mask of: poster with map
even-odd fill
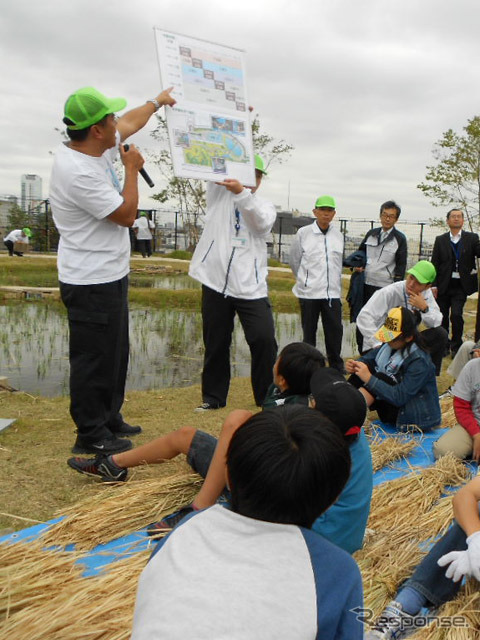
[[[167,123],[174,173],[179,177],[221,181],[226,178],[235,178],[247,186],[255,185],[254,158],[250,119],[246,90],[245,53],[239,50],[166,31],[154,29],[162,84],[164,88],[174,87],[173,95],[177,101],[175,107],[167,110]]]

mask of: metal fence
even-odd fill
[[[153,244],[153,251],[160,254],[175,250],[184,250],[191,249],[191,240],[192,234],[188,232],[188,225],[184,226],[181,212],[166,208],[164,209],[143,209],[155,225]],[[430,259],[435,237],[446,230],[437,226],[433,227],[427,222],[398,221],[396,227],[407,236],[408,250],[408,267],[420,259]],[[294,235],[300,227],[313,222],[314,218],[306,216],[293,217],[291,213],[280,211],[274,226],[269,247],[269,256],[284,263],[288,263],[291,243]],[[47,199],[30,212],[30,225],[33,233],[31,250],[44,252],[57,251],[59,236],[54,224]],[[379,220],[361,220],[341,218],[334,220],[334,224],[341,230],[345,239],[345,256],[356,250],[369,229],[379,226]],[[132,250],[135,250],[135,235],[130,231]],[[12,229],[0,228],[3,237]],[[1,242],[0,247],[4,248]]]

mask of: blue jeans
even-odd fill
[[[218,442],[217,438],[201,430],[197,430],[192,440],[187,456],[187,461],[194,471],[204,478],[206,477]],[[226,487],[221,495],[222,500],[218,499],[222,502],[230,500],[230,492]]]
[[[441,537],[416,568],[412,576],[402,586],[402,588],[408,586],[414,589],[423,595],[428,601],[430,607],[432,605],[436,607],[455,597],[461,587],[462,581],[454,582],[450,579],[445,577],[446,567],[442,567],[438,566],[437,561],[440,557],[452,551],[461,551],[467,549],[466,535],[462,528],[454,521],[451,527],[442,538]]]

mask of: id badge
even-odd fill
[[[248,238],[239,236],[233,236],[231,239],[231,246],[235,248],[247,248],[248,246]]]

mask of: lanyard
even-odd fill
[[[236,207],[235,210],[235,233],[236,231],[235,235],[237,236],[239,235],[240,227],[240,213]]]

